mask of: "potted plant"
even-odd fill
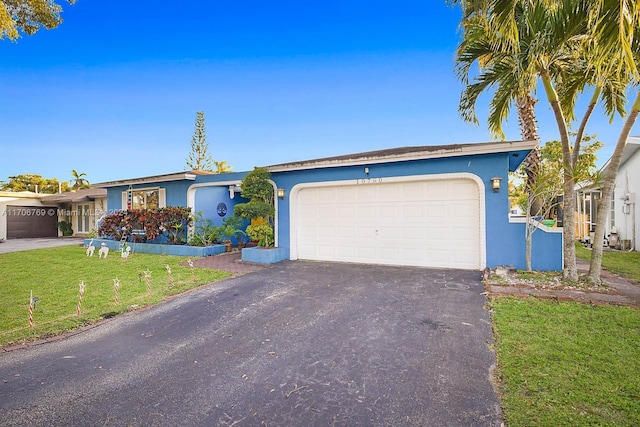
[[[222,237],[222,244],[224,244],[226,248],[226,252],[231,252],[232,246],[232,244],[231,237],[235,236],[237,230],[232,226],[227,224],[228,225],[223,225],[218,229],[220,229],[220,233]]]
[[[243,233],[240,228],[242,224],[242,219],[235,215],[227,217],[223,220],[222,225],[219,229],[222,237],[222,242],[226,247],[226,252],[230,252],[232,247],[232,237],[237,237],[239,233]]]
[[[251,240],[250,239],[245,231],[239,230],[238,231],[236,235],[236,238],[238,242],[238,249],[241,250],[246,247],[247,243]]]

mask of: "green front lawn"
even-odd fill
[[[498,366],[497,375],[505,419],[510,427],[534,425],[549,426],[566,425],[631,426],[640,424],[640,311],[624,307],[596,306],[574,303],[559,303],[534,299],[494,298],[491,303]],[[85,257],[84,248],[71,246],[14,253],[0,255],[0,345],[20,343],[58,334],[134,308],[156,303],[170,295],[226,277],[229,273],[195,268],[196,280],[192,281],[190,267],[178,265],[186,258],[135,253],[127,260],[112,255],[106,260]],[[39,298],[33,313],[34,327],[29,329],[28,314],[30,290]],[[76,317],[79,283],[82,279],[86,285],[81,317]],[[607,253],[607,259],[615,255],[628,263],[629,257],[637,264],[636,253]],[[146,269],[151,271],[151,296],[147,295],[143,273]],[[120,281],[119,304],[115,302],[113,280],[117,277]],[[171,268],[175,283],[171,284],[166,268],[167,263]],[[626,265],[625,272],[634,270]]]
[[[491,304],[496,343],[499,383],[505,420],[509,426],[640,426],[640,360],[638,353],[640,346],[640,311],[626,307],[598,306],[574,303],[559,303],[535,299],[495,298]]]
[[[0,254],[0,346],[22,343],[60,334],[128,310],[159,302],[166,297],[200,285],[228,277],[229,273],[205,269],[194,269],[195,281],[188,266],[180,266],[187,258],[174,256],[133,253],[129,259],[122,259],[116,251],[112,251],[107,259],[99,259],[96,252],[93,257],[86,257],[84,249],[78,245],[55,248]],[[33,311],[33,328],[29,328],[29,303],[31,290],[38,300]],[[79,298],[79,285],[82,280],[86,284],[81,306],[81,316],[77,317],[77,306]],[[147,286],[143,276],[146,270],[151,272],[150,286],[152,295],[147,295]],[[114,282],[116,278],[120,281],[118,304],[115,300]],[[165,265],[170,267],[174,281],[172,285]]]

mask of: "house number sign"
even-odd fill
[[[366,178],[364,179],[357,179],[357,184],[370,184],[381,183],[383,182],[383,178]]]

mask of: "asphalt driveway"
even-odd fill
[[[129,314],[68,339],[0,355],[0,425],[203,426],[369,426],[500,425],[501,417],[497,396],[491,385],[491,371],[496,359],[490,349],[492,335],[479,272],[304,262],[288,262],[208,286],[145,311]]]

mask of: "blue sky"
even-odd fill
[[[432,145],[491,141],[485,122],[487,97],[479,105],[480,126],[463,123],[457,111],[461,86],[454,74],[454,52],[459,40],[458,25],[460,12],[443,1],[380,1],[266,2],[250,1],[220,2],[189,0],[181,2],[109,1],[78,0],[74,7],[64,3],[63,24],[56,29],[20,38],[17,43],[0,41],[0,181],[17,174],[34,173],[64,181],[71,179],[71,169],[86,173],[90,183],[175,172],[185,169],[197,111],[204,111],[210,152],[216,160],[226,160],[238,172],[258,166],[409,145]],[[611,126],[599,110],[589,129],[607,145],[599,154],[601,164],[609,157],[622,123],[618,119]],[[542,140],[557,139],[557,130],[548,106],[541,100],[537,110]],[[507,139],[520,139],[515,113],[505,127]]]

